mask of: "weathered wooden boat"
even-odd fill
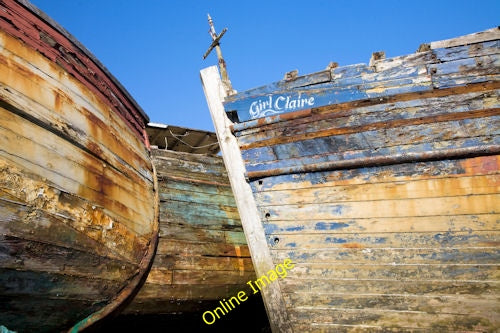
[[[290,74],[282,81],[226,97],[216,66],[201,71],[203,84],[257,274],[262,277],[285,259],[291,259],[295,266],[286,277],[270,283],[261,289],[274,332],[400,331],[471,332],[491,332],[500,330],[499,274],[500,254],[499,216],[500,156],[500,29],[496,28],[478,33],[422,45],[415,54],[386,59],[382,51],[374,53],[369,65],[331,66],[324,71],[300,77]]]
[[[154,186],[155,177],[145,127],[149,119],[129,94],[92,54],[56,23],[26,1],[1,0],[0,8],[0,325],[17,332],[78,331],[92,326],[108,315],[116,312],[135,294],[146,276],[156,247],[158,234],[158,200]]]
[[[152,318],[151,322],[165,322],[168,317],[168,328],[172,330],[174,321],[183,326],[184,330],[201,331],[214,327],[220,331],[221,326],[227,326],[236,316],[228,315],[217,323],[207,325],[203,320],[202,316],[205,311],[213,310],[219,303],[245,288],[247,281],[255,278],[255,274],[232,192],[222,158],[216,155],[219,150],[216,133],[160,124],[150,124],[147,128],[154,158],[153,159],[157,172],[160,202],[160,232],[158,248],[152,267],[145,284],[135,298],[118,319],[123,321],[126,316],[129,322],[145,321],[141,318]],[[248,308],[257,317],[254,321],[258,321],[258,307],[262,308],[261,317],[266,318],[260,296]]]

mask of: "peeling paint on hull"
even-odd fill
[[[33,331],[42,332],[67,330],[78,331],[90,326],[118,308],[139,287],[152,259],[158,234],[157,211],[153,168],[144,131],[147,118],[126,92],[96,59],[67,33],[27,2],[0,1],[0,299],[0,324],[14,331]]]
[[[225,112],[237,113],[241,122],[234,123],[231,128],[238,142],[270,255],[274,265],[289,257],[296,266],[287,278],[279,281],[286,317],[294,332],[423,331],[452,331],[491,332],[499,330],[500,244],[500,120],[500,29],[494,28],[482,33],[434,43],[430,50],[396,58],[373,60],[369,66],[364,64],[340,67],[238,93],[225,99]],[[314,97],[315,105],[285,112],[281,104],[285,96]],[[257,108],[272,107],[273,103],[279,114],[268,115],[263,112],[254,120]],[[266,253],[250,245],[250,252]],[[267,305],[270,312],[274,306],[271,300]]]
[[[124,315],[136,314],[140,315],[198,313],[201,325],[206,326],[201,320],[201,314],[205,311],[215,308],[220,300],[227,299],[242,290],[247,290],[246,282],[255,278],[255,273],[225,168],[221,157],[186,153],[153,148],[154,163],[158,172],[160,207],[160,235],[158,249],[152,267],[145,284],[133,301],[124,311]]]

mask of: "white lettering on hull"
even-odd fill
[[[249,110],[250,115],[251,119],[254,119],[277,114],[294,111],[304,108],[312,107],[315,103],[315,98],[312,96],[301,97],[300,93],[297,97],[286,96],[280,95],[270,95],[265,98],[259,99],[251,103]]]

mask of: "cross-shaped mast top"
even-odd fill
[[[214,48],[216,49],[218,59],[219,67],[221,74],[222,78],[222,82],[227,95],[231,95],[235,93],[233,89],[228,75],[225,61],[222,55],[220,44],[220,40],[227,30],[225,27],[219,35],[217,35],[211,16],[208,13],[208,20],[210,27],[209,32],[213,40],[210,46],[203,56],[203,60],[207,57]]]

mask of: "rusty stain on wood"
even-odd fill
[[[0,224],[1,289],[0,323],[13,330],[26,331],[83,330],[109,314],[117,311],[139,288],[152,260],[159,230],[157,189],[147,139],[143,134],[148,118],[125,90],[90,53],[65,31],[27,2],[6,0],[0,3]]]

